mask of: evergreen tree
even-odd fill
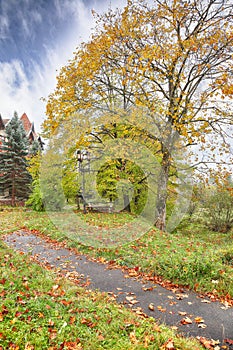
[[[6,127],[5,131],[6,133],[6,139],[3,143],[0,149],[0,192],[9,195],[11,198],[11,203],[14,207],[16,203],[16,199],[24,199],[28,197],[30,190],[31,177],[27,169],[27,160],[28,150],[29,146],[25,131],[21,122],[18,117],[17,113],[15,112],[13,117]]]
[[[34,140],[31,144],[29,148],[29,154],[30,156],[34,156],[41,152],[41,147],[38,141],[39,140]]]

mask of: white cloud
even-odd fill
[[[60,16],[65,16],[73,21],[72,29],[66,41],[61,44],[51,43],[50,47],[46,46],[46,54],[41,60],[41,65],[35,63],[29,79],[25,73],[24,67],[19,60],[14,60],[10,62],[6,62],[0,63],[0,94],[1,98],[0,105],[0,112],[4,118],[8,118],[12,117],[15,109],[18,113],[20,117],[25,111],[30,120],[35,122],[37,132],[41,124],[45,118],[45,103],[41,99],[42,97],[46,98],[55,88],[56,84],[56,76],[61,68],[72,58],[74,50],[82,41],[86,41],[90,35],[91,29],[94,25],[94,21],[91,13],[91,9],[84,5],[84,0],[63,0],[65,1],[54,0],[56,5],[56,10]],[[95,9],[98,13],[102,10],[106,10],[109,2],[105,1],[104,7],[99,5]],[[125,0],[114,1],[115,6],[119,5],[119,7],[125,5]],[[36,20],[41,21],[39,14]],[[25,32],[30,28],[25,26]],[[33,17],[37,16],[34,12]]]

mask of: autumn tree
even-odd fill
[[[33,149],[35,150],[35,153],[32,153],[32,149],[30,155],[30,156],[28,160],[28,168],[27,168],[30,174],[32,179],[31,188],[31,192],[29,197],[26,203],[26,205],[31,207],[33,210],[38,211],[44,211],[44,205],[42,197],[42,194],[40,186],[40,170],[42,158],[42,151],[39,149],[37,143],[33,145]]]
[[[78,112],[80,125],[89,124],[117,123],[119,115],[124,117],[125,123],[138,125],[150,135],[152,142],[159,142],[161,155],[161,167],[157,182],[155,217],[155,225],[164,231],[166,219],[166,204],[168,193],[168,176],[174,161],[171,152],[176,147],[178,135],[184,151],[195,145],[199,145],[199,151],[209,150],[209,156],[195,159],[191,158],[193,167],[223,162],[222,153],[228,150],[229,131],[232,124],[231,100],[233,93],[233,66],[232,62],[233,46],[233,8],[231,0],[172,0],[160,1],[128,0],[127,5],[123,10],[110,11],[100,16],[95,14],[97,23],[90,41],[81,45],[68,65],[63,67],[58,77],[57,89],[49,97],[47,105],[47,118],[43,127],[49,136],[68,118]],[[135,112],[139,108],[144,111],[144,117]],[[80,136],[88,130],[80,127]]]

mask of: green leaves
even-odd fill
[[[11,120],[7,125],[5,130],[6,134],[6,138],[3,142],[3,144],[0,149],[0,193],[4,196],[11,198],[11,202],[14,207],[17,198],[18,200],[27,198],[30,192],[31,177],[27,169],[27,158],[29,146],[25,131],[21,122],[18,118],[16,111],[14,116]]]

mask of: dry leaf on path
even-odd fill
[[[188,324],[192,324],[194,322],[188,317],[186,317],[179,322],[182,322],[180,323],[184,325]]]
[[[154,311],[154,304],[152,303],[151,302],[148,306],[149,310]]]

